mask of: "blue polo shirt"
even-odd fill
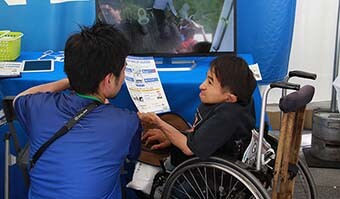
[[[51,145],[47,149],[40,158],[30,173],[31,183],[29,191],[29,198],[63,198],[96,199],[102,198],[121,199],[121,191],[119,178],[121,166],[126,157],[133,159],[137,159],[140,152],[140,123],[136,113],[130,111],[117,108],[109,104],[103,104],[93,110],[76,124],[67,134],[59,138]],[[19,120],[25,130],[28,134],[31,148],[30,153],[30,158],[37,151],[39,147],[55,134],[69,119],[75,116],[77,112],[93,101],[70,93],[37,93],[39,94],[27,95],[18,98],[15,103],[15,109]]]

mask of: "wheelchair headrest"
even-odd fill
[[[299,90],[289,94],[288,95],[281,98],[279,104],[280,109],[284,112],[294,112],[298,110],[300,108],[304,106],[309,103],[312,99],[315,91],[314,87],[310,85],[305,85]]]

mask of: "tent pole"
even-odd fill
[[[336,78],[337,78],[338,74],[339,66],[339,57],[340,39],[340,2],[338,2],[338,8],[337,25],[336,35],[335,46],[334,62],[333,71],[333,83]],[[331,112],[336,112],[336,92],[333,86],[332,85],[332,90],[331,107]],[[339,106],[338,108],[340,108]]]

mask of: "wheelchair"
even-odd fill
[[[304,78],[315,79],[316,75],[300,71],[294,71],[289,73],[289,77],[283,82],[278,82],[268,85],[263,95],[261,111],[261,119],[259,133],[253,132],[252,144],[249,145],[243,157],[242,161],[227,160],[216,157],[211,157],[207,160],[201,160],[196,157],[183,162],[170,172],[164,168],[155,176],[151,192],[149,198],[153,198],[156,189],[163,187],[161,199],[176,199],[197,198],[201,199],[214,198],[261,198],[265,199],[270,198],[289,198],[304,199],[302,198],[314,199],[318,197],[316,187],[312,176],[308,168],[303,159],[299,158],[299,154],[304,118],[305,106],[311,101],[314,94],[314,87],[308,85],[301,87],[297,84],[288,83],[288,79],[295,76]],[[279,88],[284,90],[283,96],[280,100],[279,107],[283,113],[281,121],[280,136],[275,136],[265,129],[265,115],[268,92],[274,88]],[[169,121],[175,127],[180,123],[178,130],[185,128],[185,121],[179,122]],[[296,91],[287,95],[285,90],[291,89]],[[244,157],[249,155],[249,149],[252,157]],[[169,119],[160,117],[167,122]],[[258,146],[262,146],[260,150]]]

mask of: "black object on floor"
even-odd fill
[[[338,161],[330,161],[322,160],[316,157],[311,154],[311,148],[303,148],[303,152],[307,163],[309,167],[323,168],[327,168],[340,169],[340,162]]]

